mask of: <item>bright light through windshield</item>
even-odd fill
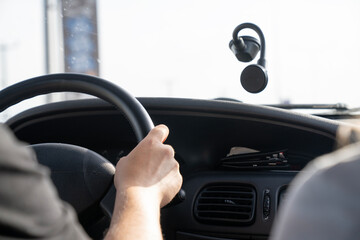
[[[360,2],[356,0],[287,1],[283,0],[244,1],[236,0],[185,0],[179,1],[157,0],[150,1],[142,0],[125,1],[113,0],[97,1],[97,14],[100,76],[114,82],[123,87],[136,96],[205,98],[210,99],[221,97],[232,98],[252,103],[274,104],[286,102],[295,103],[347,103],[351,105],[358,105],[357,93],[358,79],[360,28]],[[1,88],[27,78],[45,74],[44,23],[44,0],[1,0],[0,5],[0,20]],[[242,22],[251,22],[257,24],[263,31],[266,39],[269,82],[267,88],[259,94],[248,93],[240,86],[239,77],[242,70],[248,64],[238,62],[228,46],[234,28]],[[63,52],[63,47],[55,35],[50,39],[58,50]],[[240,34],[256,36],[253,31],[241,31]],[[55,56],[52,61],[63,61]],[[49,0],[50,3],[60,3],[55,0]]]

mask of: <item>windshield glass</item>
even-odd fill
[[[358,106],[358,79],[360,28],[360,0],[318,0],[314,1],[260,0],[252,1],[230,0],[185,0],[179,1],[157,0],[150,1],[142,0],[123,1],[115,0],[94,1],[88,0],[0,0],[0,54],[1,88],[28,78],[49,73],[69,71],[98,75],[121,86],[137,97],[178,97],[211,99],[220,98],[230,98],[250,103],[271,104],[315,104],[345,103],[351,106]],[[239,62],[228,47],[235,27],[243,22],[251,22],[259,26],[265,35],[267,68],[269,79],[266,89],[258,94],[247,93],[240,84],[240,74],[249,63]],[[239,35],[248,35],[259,38],[253,30],[242,30]],[[36,101],[40,103],[60,98],[44,97]],[[250,63],[256,63],[259,55]]]

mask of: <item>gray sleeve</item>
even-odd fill
[[[28,238],[43,239],[88,239],[88,237],[78,222],[74,211],[72,207],[60,200],[54,187],[49,177],[49,173],[48,169],[39,165],[32,150],[16,140],[6,127],[0,125],[0,228],[0,239],[24,239]]]
[[[331,154],[326,155],[311,162],[295,179],[290,187],[287,198],[281,207],[271,235],[271,240],[295,240],[299,239],[316,240],[340,239],[344,240],[357,239],[360,235],[360,206],[359,202],[360,196],[360,144],[357,143],[341,149]]]

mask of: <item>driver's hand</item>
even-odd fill
[[[169,145],[163,144],[169,133],[169,129],[164,125],[160,125],[152,129],[148,135],[137,145],[129,155],[120,159],[116,166],[115,180],[114,178],[116,190],[136,197],[151,198],[158,203],[160,207],[162,207],[169,203],[173,197],[177,194],[181,187],[182,183],[182,177],[179,171],[179,165],[174,156],[174,149]]]

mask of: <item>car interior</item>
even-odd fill
[[[338,132],[340,128],[353,125],[357,118],[356,111],[341,104],[293,104],[289,103],[265,104],[249,103],[229,97],[209,98],[205,99],[186,97],[133,97],[132,92],[119,84],[113,83],[113,79],[103,78],[85,73],[62,72],[45,74],[12,85],[0,91],[0,112],[18,103],[36,96],[58,92],[73,92],[87,94],[91,97],[49,103],[27,109],[10,117],[5,121],[18,139],[29,144],[37,154],[39,162],[49,167],[52,173],[51,177],[62,199],[72,204],[85,231],[94,239],[102,239],[109,226],[114,202],[114,190],[113,181],[114,167],[120,158],[127,155],[146,135],[153,126],[164,124],[170,128],[170,134],[165,143],[173,146],[183,179],[182,190],[170,204],[161,209],[161,224],[164,238],[170,240],[195,240],[268,239],[274,222],[294,178],[310,162],[320,156],[334,151],[338,146]],[[229,31],[230,45],[225,47],[234,62],[247,62],[241,74],[240,84],[248,93],[261,93],[273,79],[268,71],[265,56],[265,37],[257,23],[239,22],[232,35]],[[245,28],[255,31],[253,36],[241,35]],[[309,114],[298,109],[324,110],[320,112]]]
[[[172,131],[166,142],[174,147],[184,181],[182,188],[186,194],[183,200],[162,209],[162,226],[166,239],[267,239],[279,207],[286,194],[286,190],[292,180],[303,167],[314,158],[334,150],[337,144],[337,133],[342,121],[329,119],[337,116],[314,116],[294,112],[269,106],[262,106],[223,100],[203,100],[172,98],[138,98],[139,103],[149,115],[154,124],[166,124]],[[129,153],[139,140],[138,135],[134,129],[136,125],[129,120],[128,114],[121,110],[126,106],[118,106],[106,99],[86,99],[52,103],[27,110],[8,120],[7,124],[13,131],[17,138],[34,146],[46,143],[58,143],[75,145],[92,150],[114,165],[123,156]],[[93,181],[98,181],[105,185],[95,202],[87,203],[86,196],[77,196],[84,191],[71,187],[75,181],[69,174],[70,170],[64,171],[54,168],[52,176],[61,179],[58,189],[63,199],[73,203],[86,202],[77,208],[80,221],[91,236],[101,238],[109,223],[109,215],[99,206],[111,187],[113,172],[110,172],[110,180],[102,181],[96,175]],[[39,93],[53,91],[53,79],[62,81],[69,78],[73,84],[77,78],[81,78],[88,83],[94,78],[86,75],[68,74],[54,74],[17,84],[1,92],[2,108]],[[54,152],[62,158],[56,160],[58,165],[64,164],[62,153]],[[45,147],[42,151],[49,152],[45,155],[48,159],[52,150]],[[72,87],[56,87],[58,91]],[[42,84],[37,80],[44,80]]]

